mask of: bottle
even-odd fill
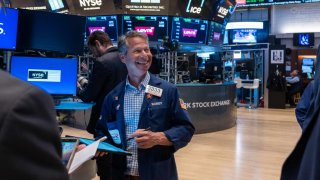
[[[247,73],[246,78],[248,81],[249,79],[249,75]]]

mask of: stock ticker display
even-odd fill
[[[273,5],[277,5],[292,4],[307,3],[320,2],[320,0],[236,0],[237,4],[238,7],[253,6],[258,6]]]

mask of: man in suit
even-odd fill
[[[95,106],[93,106],[87,130],[89,133],[94,134],[96,123],[100,116],[101,108],[104,97],[121,81],[125,79],[127,72],[125,65],[120,61],[118,53],[118,48],[114,47],[111,40],[107,34],[101,31],[94,31],[89,37],[87,43],[91,52],[96,59],[95,59],[92,72],[89,79],[88,84],[82,86],[78,83],[79,89],[77,95],[82,101],[87,102],[96,102]]]
[[[0,102],[1,106],[0,111],[0,163],[2,164],[0,170],[0,179],[27,179],[40,180],[44,179],[49,180],[63,180],[68,179],[68,175],[66,169],[61,160],[61,146],[53,102],[50,96],[45,92],[36,87],[15,78],[0,69]]]
[[[184,103],[179,97],[178,89],[172,84],[164,80],[158,78],[148,72],[152,62],[152,55],[149,48],[148,39],[146,34],[135,31],[129,31],[119,40],[118,45],[121,61],[126,64],[128,71],[128,75],[126,80],[122,82],[108,94],[104,101],[102,109],[102,117],[99,121],[97,127],[97,138],[107,135],[109,142],[132,153],[132,156],[123,156],[115,154],[109,154],[113,159],[112,164],[111,179],[124,180],[160,180],[167,179],[174,180],[178,179],[177,171],[175,162],[174,153],[188,144],[192,137],[195,130],[192,124]]]

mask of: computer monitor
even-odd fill
[[[99,30],[107,33],[112,41],[118,41],[118,23],[116,14],[111,16],[93,16],[87,17],[86,24],[86,37],[89,37],[92,32]]]
[[[17,35],[18,19],[18,11],[17,9],[7,8],[0,8],[0,49],[15,50],[16,48]]]
[[[11,67],[10,71],[12,75],[16,77],[29,83],[39,87],[48,93],[55,97],[71,97],[76,96],[76,88],[77,76],[78,60],[77,58],[57,58],[37,57],[15,56],[11,56]]]
[[[123,34],[131,30],[135,30],[139,32],[142,32],[148,35],[149,41],[160,42],[162,42],[164,38],[168,36],[168,16],[134,16],[124,15],[123,18],[122,24]]]
[[[293,45],[296,46],[307,47],[314,46],[314,33],[294,33],[293,36]]]
[[[206,78],[211,79],[221,79],[222,77],[222,61],[206,61],[205,64],[205,70]]]

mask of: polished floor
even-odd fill
[[[244,108],[238,108],[237,117],[237,125],[233,128],[222,131],[211,133],[195,135],[189,145],[176,153],[176,158],[178,169],[179,179],[184,180],[275,180],[279,179],[282,165],[284,161],[294,147],[301,133],[300,127],[296,121],[294,114],[294,109],[268,109],[260,108],[251,110]],[[64,134],[81,136],[82,137],[91,137],[86,131],[73,128],[68,126],[64,126]],[[98,180],[97,176],[95,179]]]

